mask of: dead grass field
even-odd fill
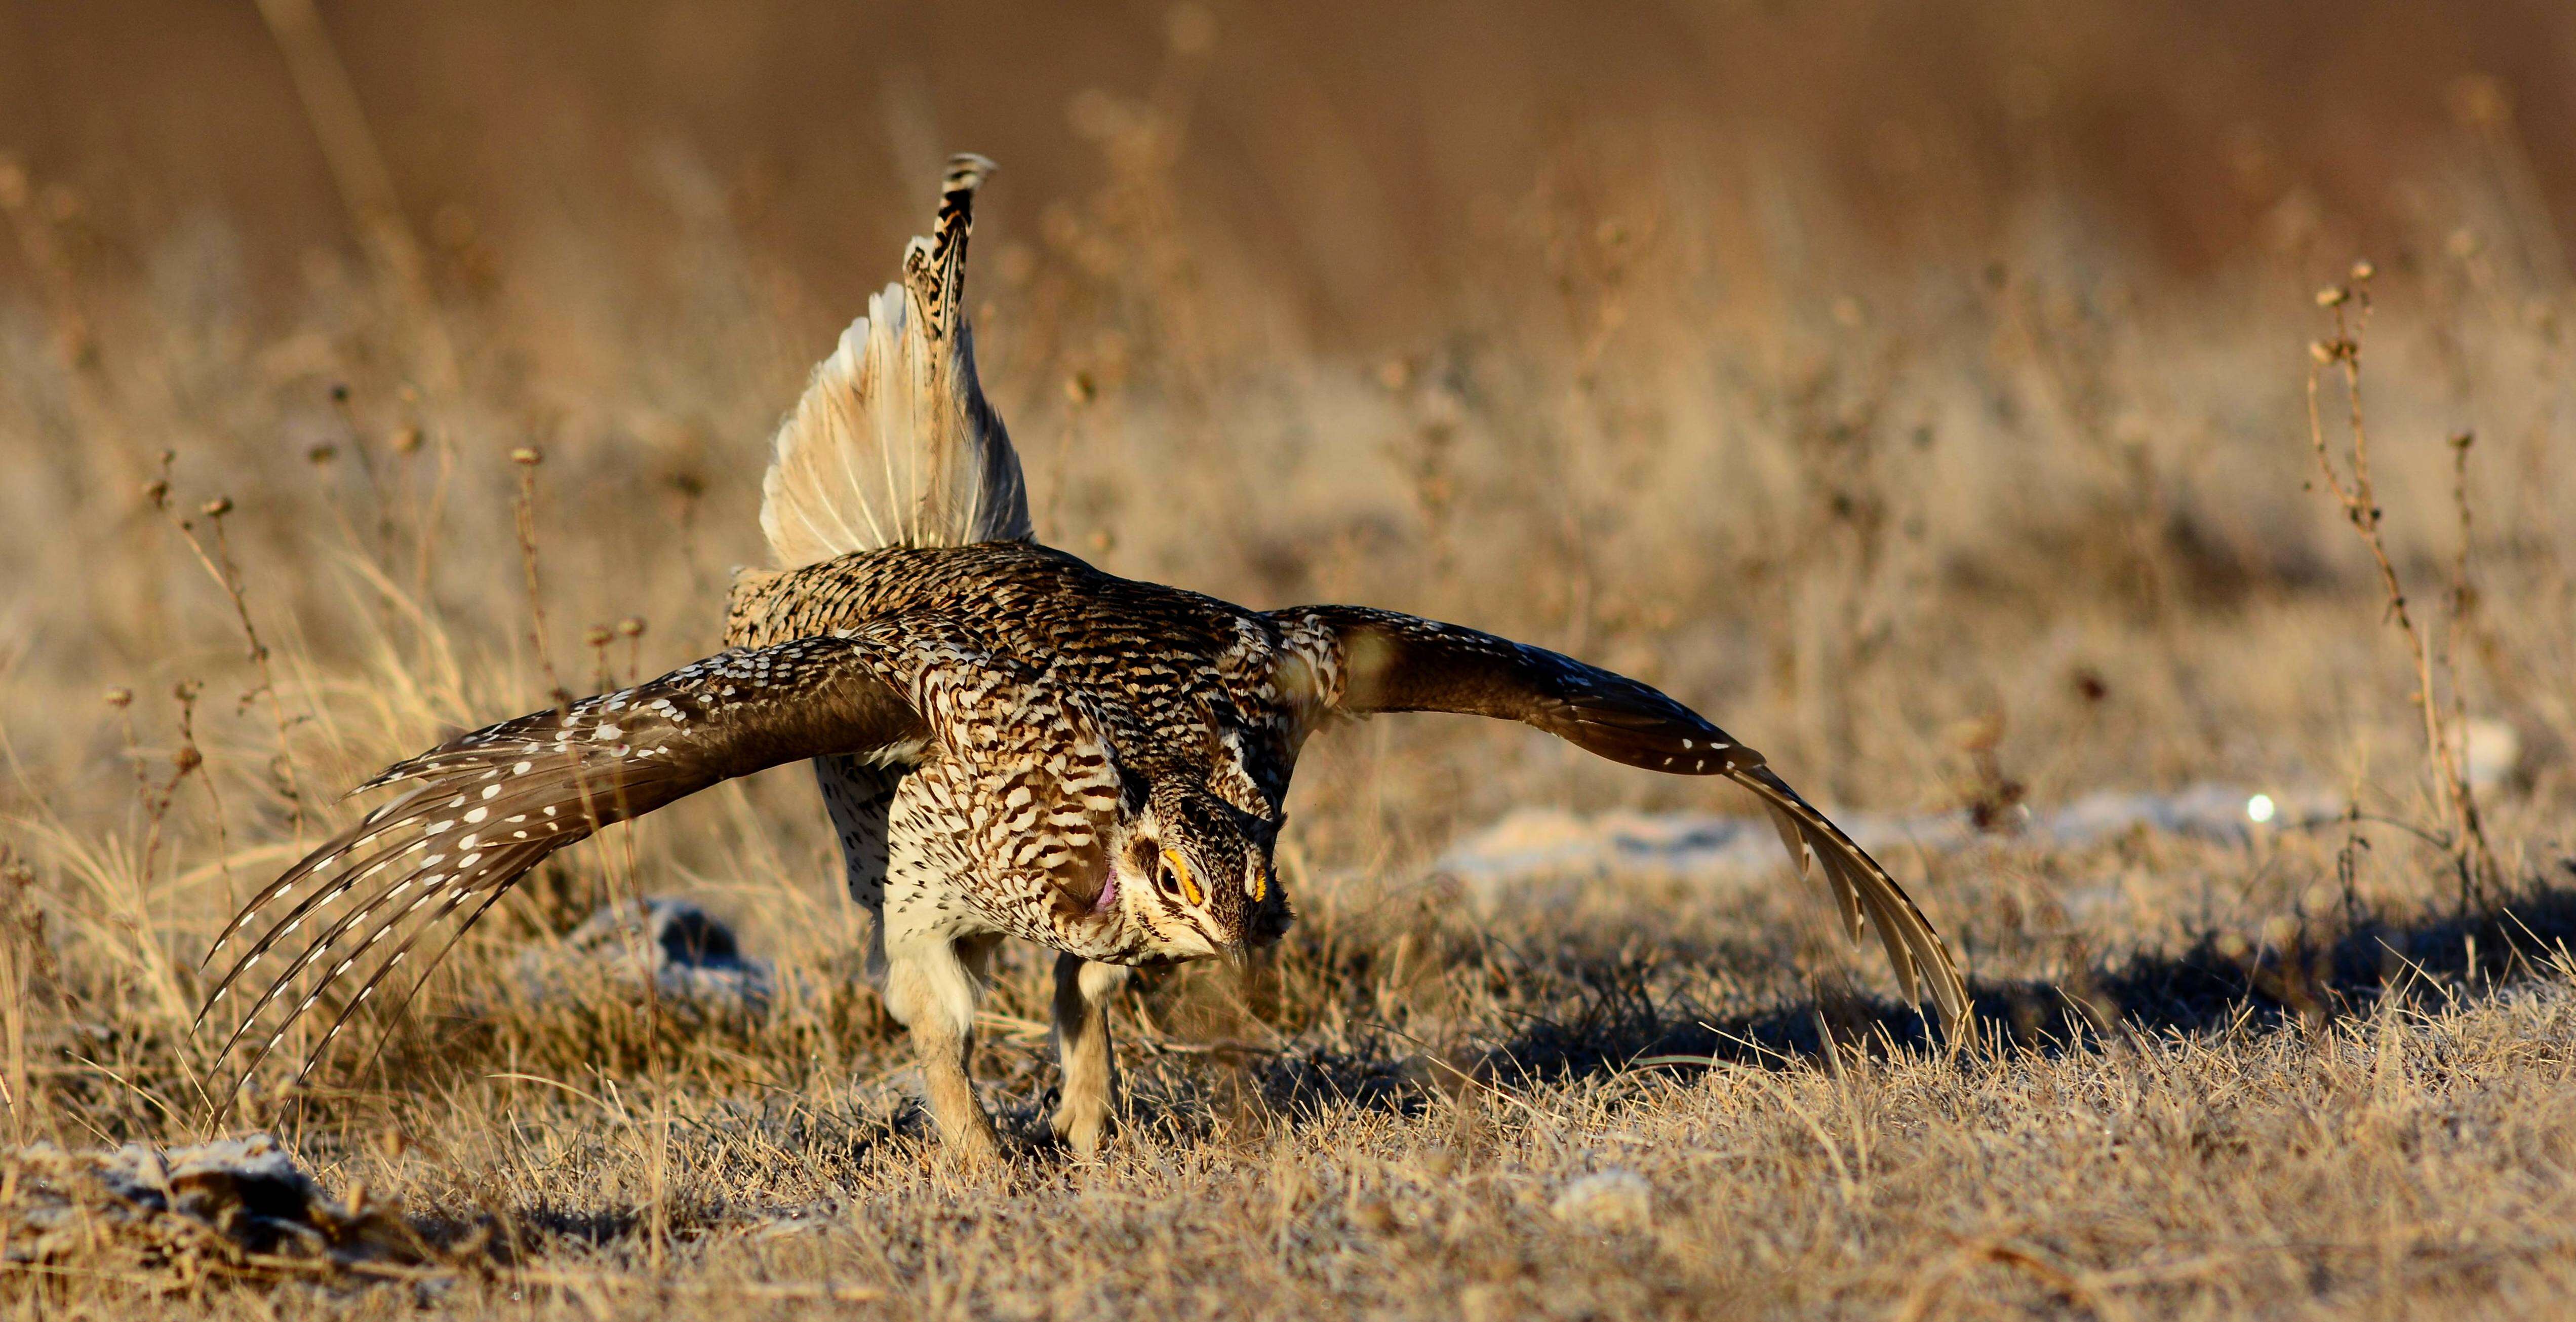
[[[1886,858],[1966,959],[1981,1034],[1944,1046],[1788,878],[1717,888],[1602,874],[1486,905],[1431,866],[1453,840],[1516,807],[1747,809],[1507,727],[1386,719],[1319,740],[1300,776],[1282,861],[1302,922],[1252,976],[1169,975],[1120,1009],[1133,1112],[1105,1160],[1079,1165],[1045,1144],[1044,965],[1024,950],[1003,961],[979,1075],[1019,1154],[1000,1178],[949,1169],[907,1091],[905,1044],[857,976],[861,931],[809,776],[789,769],[720,788],[550,862],[466,942],[407,1022],[374,1025],[301,1106],[262,1091],[220,1133],[264,1126],[398,1247],[359,1267],[99,1239],[37,1262],[0,1240],[0,1306],[30,1316],[963,1316],[2560,1316],[2576,1287],[2576,689],[2576,349],[2562,229],[2574,28],[2552,7],[1957,6],[1419,13],[1361,36],[1228,8],[894,15],[783,3],[744,12],[342,13],[307,46],[284,0],[224,20],[172,6],[137,36],[27,5],[0,107],[0,1069],[9,1144],[185,1144],[210,1137],[194,963],[233,904],[350,814],[338,790],[448,732],[542,705],[549,664],[579,691],[710,651],[730,567],[762,558],[754,516],[768,430],[922,216],[940,151],[996,156],[974,287],[985,377],[1028,461],[1041,535],[1108,567],[1263,605],[1350,599],[1478,624],[1636,673],[1712,714],[1828,805],[1919,812],[2218,782],[2331,793],[2352,820],[2200,841],[2140,831],[2078,849],[2014,839]],[[605,900],[686,895],[729,921],[778,979],[765,1015],[707,1018],[611,983],[541,998],[516,971]],[[2473,887],[2379,568],[2318,476],[2311,431],[2349,453],[2344,335],[2354,335],[2380,524],[2444,722],[2512,731],[2518,752],[2476,787],[2495,868]],[[513,526],[532,445],[538,617]],[[318,57],[345,70],[360,114],[296,91]],[[0,1161],[0,1208],[26,1196],[35,1166]]]

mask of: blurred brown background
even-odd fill
[[[2368,778],[2355,715],[2396,748],[2416,737],[2369,560],[2311,481],[2307,345],[2336,331],[2315,292],[2373,260],[2366,358],[2390,546],[2418,592],[2434,592],[2457,555],[2456,478],[2469,482],[2491,614],[2465,623],[2464,693],[2537,729],[2576,721],[2551,683],[2575,503],[2566,311],[2576,167],[2576,9],[2552,3],[1429,5],[1425,6],[243,3],[12,5],[0,14],[0,469],[0,596],[16,703],[66,711],[105,675],[157,696],[185,678],[238,692],[245,618],[323,694],[419,683],[419,705],[339,726],[321,695],[270,752],[362,762],[542,692],[513,520],[512,448],[540,444],[546,646],[560,662],[592,623],[642,616],[648,670],[712,647],[728,570],[764,558],[753,521],[765,440],[810,366],[892,270],[949,150],[993,155],[972,287],[986,379],[1029,459],[1041,534],[1107,565],[1264,604],[1347,597],[1473,620],[1633,668],[1759,732],[1760,747],[1823,769],[1831,798],[1947,805],[2004,774],[2047,796],[2223,769]],[[1535,776],[1443,783],[1421,838],[1527,798],[1667,796],[1486,734]],[[114,802],[108,726],[36,721],[15,733],[33,763]],[[207,727],[277,744],[277,713],[224,703]],[[175,524],[218,497],[236,505],[203,559]],[[274,821],[284,783],[252,762],[235,808]],[[2478,435],[2465,469],[2445,438]]]
[[[535,226],[568,225],[603,243],[666,236],[678,223],[654,162],[674,152],[702,166],[747,238],[837,307],[876,284],[885,246],[909,233],[927,163],[955,146],[982,149],[1011,171],[992,203],[1011,230],[1094,179],[1101,112],[1082,95],[1171,96],[1187,104],[1186,223],[1258,253],[1330,340],[1416,332],[1445,290],[1497,278],[1478,239],[1572,148],[1597,158],[1606,174],[1699,175],[1730,209],[1753,210],[1768,176],[1792,176],[1891,261],[1985,256],[2031,189],[2058,191],[2158,269],[2195,277],[2292,244],[2383,253],[2414,234],[2426,203],[2406,186],[2430,174],[2483,171],[2480,125],[2526,148],[2532,201],[2561,226],[2514,241],[2560,245],[2576,185],[2576,12],[2547,0],[2201,3],[1782,3],[1630,4],[1216,5],[1175,15],[1159,4],[325,4],[322,9],[413,221],[427,232],[441,212],[505,249]],[[279,52],[252,3],[11,4],[0,16],[0,142],[42,177],[76,187],[127,236],[209,210],[231,219],[265,290],[309,247],[347,244],[349,227]],[[1748,217],[1705,217],[1721,250]],[[1175,26],[1204,56],[1174,64]],[[0,250],[0,278],[24,278],[15,253]]]

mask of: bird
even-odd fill
[[[776,566],[738,571],[728,601],[725,649],[654,679],[473,730],[391,766],[353,790],[396,792],[253,895],[209,946],[199,1026],[232,1024],[216,1059],[249,1052],[225,1104],[300,1020],[328,1018],[297,1082],[380,988],[405,1009],[439,961],[518,879],[552,853],[713,785],[779,765],[809,762],[837,835],[850,896],[872,914],[865,970],[918,1053],[927,1109],[944,1146],[976,1162],[1004,1154],[969,1079],[976,1006],[997,944],[1017,937],[1056,951],[1051,1017],[1063,1082],[1049,1128],[1078,1157],[1099,1152],[1119,1106],[1108,1009],[1135,969],[1244,957],[1288,932],[1294,915],[1275,860],[1291,778],[1307,740],[1344,720],[1398,712],[1465,713],[1522,722],[1606,759],[1649,771],[1730,779],[1762,803],[1801,875],[1819,869],[1851,939],[1874,929],[1909,1000],[1926,992],[1946,1028],[1969,1007],[1957,962],[1929,920],[1883,867],[1742,742],[1657,688],[1548,650],[1458,625],[1349,604],[1254,610],[1185,589],[1121,578],[1036,539],[1019,458],[978,380],[964,285],[975,198],[993,163],[961,153],[944,170],[931,233],[905,246],[898,281],[873,294],[774,434],[759,521]]]

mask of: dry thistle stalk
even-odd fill
[[[352,401],[352,392],[345,383],[334,383],[327,393],[344,438],[342,442],[316,445],[308,457],[318,466],[328,462],[344,448],[355,456],[358,468],[376,508],[376,554],[380,561],[389,561],[394,530],[393,502],[389,499],[372,457],[362,439],[362,431]],[[339,507],[336,501],[332,503],[336,513]],[[339,515],[346,522],[345,511]]]
[[[194,705],[204,686],[198,681],[186,678],[173,686],[173,698],[180,704],[179,745],[171,755],[171,770],[167,780],[154,785],[138,760],[138,778],[144,786],[145,833],[138,874],[147,885],[153,875],[156,859],[163,839],[166,820],[180,783],[203,766],[204,758],[193,737]]]
[[[637,683],[640,678],[640,640],[646,629],[646,621],[640,616],[629,615],[620,620],[616,627],[618,634],[628,640],[629,685]]]
[[[430,593],[444,512],[456,459],[456,448],[446,433],[441,431],[433,457],[435,470],[424,477],[415,461],[423,455],[429,435],[425,425],[415,424],[396,429],[390,441],[396,454],[408,462],[400,469],[414,523],[414,592],[425,599]],[[419,393],[407,384],[396,392],[407,408],[418,408]],[[425,501],[419,497],[424,481],[428,487]]]
[[[523,446],[513,449],[508,456],[519,472],[519,491],[515,509],[515,523],[532,620],[531,642],[547,683],[549,699],[561,710],[568,711],[573,698],[552,663],[546,641],[547,629],[542,599],[536,521],[536,470],[542,461],[542,453],[534,447]]]
[[[593,657],[593,687],[595,691],[605,691],[613,686],[608,655],[608,649],[614,637],[611,627],[601,624],[586,626],[583,643],[591,650]]]
[[[200,504],[199,512],[213,528],[213,550],[199,537],[193,520],[179,516],[169,505],[169,471],[175,459],[175,452],[164,451],[161,476],[146,488],[146,497],[168,518],[200,563],[220,587],[231,604],[247,646],[247,659],[259,672],[259,685],[241,695],[241,705],[245,710],[264,697],[274,719],[277,746],[270,766],[275,789],[288,803],[292,828],[300,842],[305,822],[304,799],[290,737],[295,720],[287,715],[275,678],[272,655],[259,634],[247,603],[243,577],[229,549],[224,520],[235,508],[230,497],[218,495]],[[218,832],[223,831],[218,807]]]
[[[177,772],[171,784],[204,766],[205,759],[194,735],[194,700],[199,689],[193,680],[181,685],[179,723],[180,746],[173,759]],[[228,824],[214,773],[210,770],[196,778],[204,790],[215,835],[217,863],[225,882],[228,899],[234,890],[230,868]],[[244,704],[248,704],[251,695],[244,695]],[[295,808],[300,814],[300,799]]]
[[[127,763],[136,780],[136,801],[138,805],[148,805],[152,791],[149,773],[144,764],[132,710],[135,695],[131,689],[123,686],[112,686],[106,690],[103,699],[106,705],[118,714],[123,736],[122,744]]]
[[[2462,541],[2454,569],[2445,645],[2438,667],[2430,633],[2417,623],[2381,532],[2384,515],[2373,484],[2361,392],[2361,336],[2370,310],[2368,283],[2375,271],[2369,262],[2354,265],[2349,282],[2320,291],[2316,302],[2333,314],[2333,338],[2312,343],[2306,395],[2311,444],[2321,477],[2374,560],[2387,602],[2387,615],[2405,637],[2415,671],[2414,702],[2422,714],[2428,761],[2436,779],[2437,805],[2450,824],[2447,841],[2460,879],[2460,900],[2464,910],[2497,878],[2498,867],[2465,770],[2465,703],[2458,666],[2457,637],[2473,593],[2468,579],[2470,516],[2466,484],[2467,434],[2453,438],[2456,500]],[[2340,375],[2347,404],[2348,448],[2341,468],[2327,437],[2321,406],[2322,381],[2330,370]],[[2436,681],[2447,675],[2450,703],[2442,702]]]

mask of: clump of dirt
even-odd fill
[[[169,1150],[132,1143],[118,1149],[75,1152],[44,1142],[0,1153],[0,1258],[10,1263],[73,1266],[90,1270],[169,1272],[174,1288],[219,1275],[279,1276],[389,1275],[426,1260],[429,1248],[391,1206],[370,1205],[362,1188],[335,1203],[270,1135],[254,1135]]]

